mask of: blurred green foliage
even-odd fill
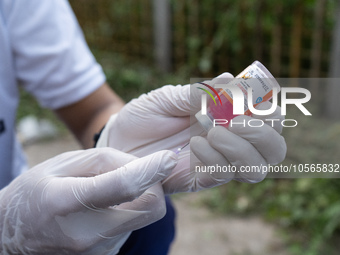
[[[315,10],[318,0],[280,0],[276,1],[268,0],[220,0],[184,1],[172,0],[174,20],[173,22],[174,54],[175,67],[179,67],[183,64],[195,74],[213,76],[227,70],[232,73],[236,74],[255,59],[265,62],[276,77],[290,77],[289,67],[295,57],[299,63],[300,77],[309,77],[308,71],[312,64],[312,45],[313,31],[316,25],[315,16]],[[325,6],[325,11],[322,18],[322,66],[321,75],[326,76],[328,68],[328,60],[334,16],[333,10],[335,9],[336,1],[328,0]],[[298,55],[291,54],[291,48],[294,40],[301,41],[301,50]],[[297,37],[293,32],[300,17],[302,21],[302,31]],[[301,6],[301,13],[294,13]],[[280,64],[276,67],[275,58]]]
[[[152,90],[163,86],[169,84],[175,85],[180,84],[186,84],[190,83],[190,78],[186,72],[178,72],[175,74],[162,73],[156,69],[149,66],[140,61],[134,61],[119,54],[94,50],[93,52],[98,61],[102,66],[108,82],[112,89],[127,102],[143,93],[146,93]]]
[[[286,240],[293,254],[306,254],[310,255],[323,254],[338,254],[338,247],[334,243],[334,239],[338,238],[338,234],[340,219],[340,202],[339,197],[340,187],[340,183],[338,179],[307,179],[286,179],[282,180],[274,179],[267,179],[258,184],[252,184],[231,182],[218,188],[213,189],[210,194],[205,196],[204,203],[212,209],[228,215],[233,214],[239,217],[251,214],[260,215],[281,227],[279,229],[285,232]]]
[[[213,76],[226,71],[236,74],[256,59],[266,64],[276,77],[289,77],[293,75],[290,65],[296,63],[298,77],[311,77],[310,69],[315,61],[320,61],[319,73],[314,76],[326,77],[328,73],[330,51],[334,20],[334,12],[337,0],[328,0],[324,2],[324,9],[318,20],[316,13],[319,0],[213,0],[171,0],[172,34],[172,61],[175,71],[184,69],[194,76]],[[134,61],[141,60],[152,65],[154,57],[153,10],[152,1],[146,0],[114,0],[87,0],[85,6],[82,1],[70,0],[70,1],[91,48],[101,50],[120,53]],[[314,60],[313,51],[320,52],[321,60]],[[320,33],[317,37],[318,43],[314,44],[314,33],[317,29]]]

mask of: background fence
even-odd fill
[[[168,57],[173,70],[187,69],[193,75],[214,75],[227,70],[233,73],[237,73],[255,59],[262,61],[278,77],[324,77],[328,76],[331,44],[336,5],[336,0],[282,0],[278,1],[262,0],[171,0],[168,8],[171,20],[169,30],[171,41],[171,53]],[[71,0],[72,6],[83,29],[88,42],[92,49],[121,53],[132,60],[142,61],[149,64],[154,64],[155,44],[155,35],[154,28],[158,21],[153,18],[156,11],[155,2],[162,0],[89,0],[85,1]]]

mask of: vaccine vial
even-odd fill
[[[237,86],[242,92],[244,96],[244,115],[250,116],[251,112],[248,108],[248,104],[247,100],[248,96],[248,89],[252,88],[252,101],[254,108],[261,103],[271,99],[273,94],[273,89],[275,86],[277,94],[280,90],[280,87],[277,81],[264,65],[258,61],[255,61],[226,85]],[[230,120],[237,116],[233,114],[233,96],[231,91],[227,88],[223,89],[220,89],[218,94],[221,100],[221,104],[216,95],[215,97],[217,104],[212,100],[209,100],[206,114],[202,114],[202,110],[194,115],[203,128],[207,133],[214,125],[213,119],[219,119],[226,120],[226,124],[222,126],[229,126]]]

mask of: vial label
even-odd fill
[[[237,76],[235,80],[234,78],[229,84],[236,86],[241,89],[244,95],[244,114],[250,116],[251,113],[248,107],[248,88],[251,88],[253,93],[253,103],[255,107],[262,102],[269,100],[272,96],[272,87],[268,83],[268,78],[264,72],[259,68],[255,64],[248,67]],[[228,99],[231,104],[233,104],[233,96],[231,91],[226,88],[219,91]]]
[[[204,130],[208,132],[215,124],[214,120],[218,120],[223,121],[224,124],[218,124],[223,126],[228,127],[229,121],[239,115],[234,115],[233,106],[234,106],[233,95],[231,91],[233,86],[238,87],[243,92],[244,98],[244,110],[243,114],[250,116],[252,115],[248,106],[248,89],[252,88],[252,101],[253,107],[272,98],[273,94],[273,90],[274,86],[279,92],[280,87],[276,80],[266,68],[259,61],[255,61],[236,77],[236,78],[229,82],[227,87],[221,87],[219,92],[221,104],[215,104],[212,99],[208,101],[208,107],[205,115],[200,111],[195,115],[199,123],[200,123]]]

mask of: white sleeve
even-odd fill
[[[74,14],[67,0],[31,0],[27,1],[17,0],[10,0],[10,7],[7,11],[7,24],[13,52],[16,75],[18,80],[28,92],[32,93],[43,107],[55,109],[71,104],[80,100],[94,91],[105,82],[105,77],[100,65],[96,61],[88,48],[81,30]]]

